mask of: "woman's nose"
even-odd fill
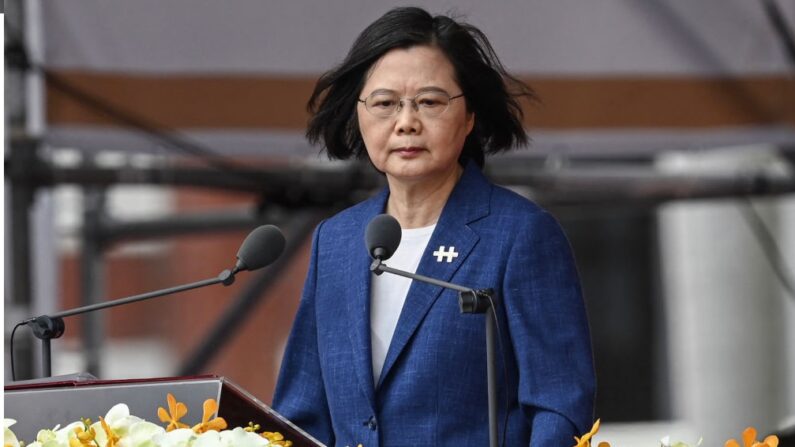
[[[419,118],[419,113],[417,109],[414,105],[413,101],[407,101],[401,104],[401,106],[396,115],[396,120],[395,129],[398,134],[411,134],[418,133],[421,129],[422,124]]]

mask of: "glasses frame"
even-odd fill
[[[393,112],[388,115],[379,115],[373,112],[367,105],[367,99],[371,98],[375,93],[384,94],[379,92],[373,92],[363,99],[357,97],[357,101],[362,103],[369,114],[377,118],[386,119],[392,118],[398,115],[402,110],[407,99],[410,102],[414,111],[428,118],[435,118],[445,113],[449,108],[451,101],[458,98],[464,97],[464,93],[453,96],[446,92],[437,90],[432,90],[430,91],[424,91],[417,94],[412,97],[398,97],[398,103]],[[444,110],[435,115],[429,116],[420,111],[420,106],[415,100],[420,96],[429,93],[442,94],[448,97],[448,102]]]

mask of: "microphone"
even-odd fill
[[[402,231],[399,223],[393,216],[386,214],[380,214],[371,220],[366,229],[365,240],[368,252],[372,258],[383,261],[390,258],[394,253],[401,241]]]
[[[275,225],[263,225],[252,231],[245,239],[237,253],[237,261],[233,269],[222,271],[217,277],[196,282],[115,300],[103,302],[63,311],[52,314],[29,318],[16,325],[30,325],[35,336],[42,340],[42,361],[44,376],[51,376],[51,366],[50,339],[58,338],[64,333],[65,327],[62,318],[131,303],[189,290],[219,283],[228,286],[234,283],[235,274],[241,271],[253,271],[264,267],[274,262],[283,252],[285,245],[285,239],[281,231]],[[13,355],[13,337],[10,341],[11,354],[12,380],[14,380]]]
[[[259,269],[271,264],[280,256],[284,249],[286,241],[280,230],[275,225],[262,225],[251,232],[245,239],[238,251],[237,256],[237,262],[235,266],[235,273],[238,271],[250,271]]]

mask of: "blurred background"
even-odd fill
[[[224,375],[269,404],[307,267],[310,232],[320,220],[372,194],[384,181],[365,164],[332,162],[304,140],[305,105],[317,76],[341,61],[360,30],[400,1],[313,1],[73,0],[6,0],[5,5],[5,344],[16,322],[27,317],[210,278],[234,264],[236,250],[249,230],[263,223],[277,224],[287,234],[287,251],[277,263],[260,272],[240,275],[232,287],[219,285],[66,320],[66,334],[52,343],[54,375],[87,371],[102,379],[207,374]],[[487,161],[486,173],[496,182],[521,192],[554,212],[568,233],[578,262],[590,319],[598,381],[597,416],[603,420],[599,438],[620,445],[654,444],[664,435],[694,443],[703,435],[706,445],[719,445],[751,424],[762,433],[783,433],[795,426],[795,95],[795,2],[788,0],[612,0],[434,1],[423,2],[429,12],[458,14],[485,32],[508,70],[535,88],[542,102],[524,108],[532,147]],[[39,341],[21,327],[14,342],[16,379],[40,375]],[[9,349],[5,349],[5,383],[11,380]]]

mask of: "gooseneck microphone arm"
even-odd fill
[[[162,296],[194,289],[214,284],[221,283],[225,286],[231,285],[234,281],[234,275],[237,271],[231,271],[227,269],[220,273],[217,277],[151,292],[114,300],[85,306],[51,314],[28,318],[22,322],[31,327],[35,336],[42,340],[42,372],[44,377],[51,377],[51,352],[50,341],[63,335],[65,328],[63,318],[117,306],[141,301]]]
[[[145,293],[115,300],[94,304],[46,315],[51,318],[62,318],[117,306],[149,299],[215,284],[222,283],[226,286],[231,285],[234,281],[234,272],[227,269],[220,273],[217,277],[164,289]],[[25,320],[25,323],[29,323],[40,317],[36,317]]]
[[[76,315],[154,298],[221,283],[225,286],[233,285],[236,273],[246,270],[256,270],[272,263],[280,256],[284,249],[285,243],[284,236],[278,228],[272,225],[263,225],[252,231],[246,238],[238,251],[236,264],[233,268],[222,271],[217,277],[128,297],[67,310],[51,314],[28,318],[20,323],[30,326],[35,336],[42,340],[42,373],[45,378],[51,376],[51,340],[62,336],[65,330],[64,317]]]
[[[459,292],[459,307],[462,313],[485,313],[491,305],[490,299],[493,297],[493,289],[479,289],[477,290],[418,274],[392,268],[382,263],[381,258],[375,258],[371,264],[370,271],[375,274],[379,275],[384,272],[427,283]]]

